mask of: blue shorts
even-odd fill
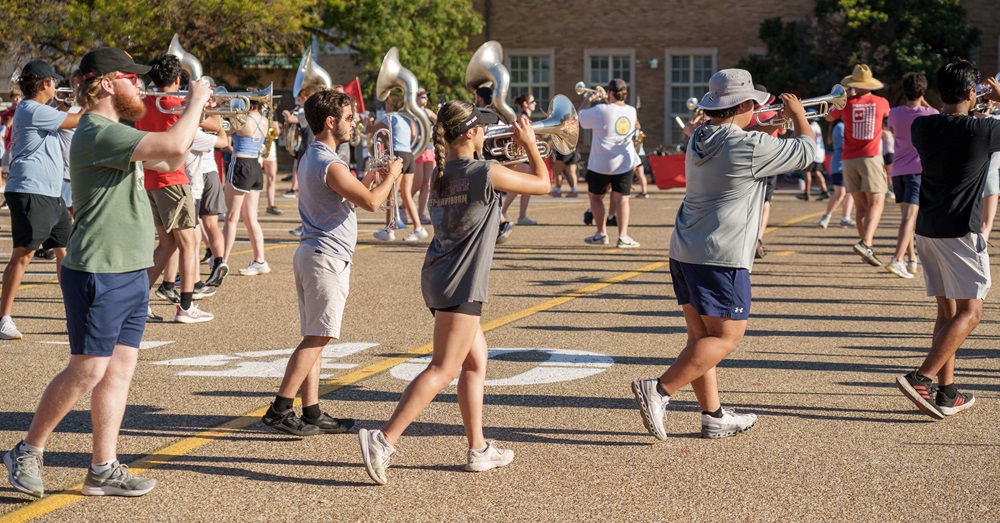
[[[892,185],[896,203],[903,203],[919,205],[919,198],[921,182],[921,174],[910,174],[906,175],[892,176]]]
[[[117,344],[139,348],[146,323],[149,300],[149,284],[146,269],[126,273],[100,274],[72,270],[64,266],[61,273],[61,286],[66,312],[71,354],[111,357]]]
[[[844,187],[843,172],[836,172],[831,174],[831,185],[836,186]]]
[[[679,305],[691,304],[700,315],[737,320],[748,320],[751,302],[751,288],[748,268],[731,268],[683,263],[670,258],[670,267],[674,291]]]

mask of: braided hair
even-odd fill
[[[457,100],[453,100],[444,104],[439,111],[437,117],[437,122],[434,126],[433,133],[435,156],[438,171],[434,179],[434,191],[438,194],[443,176],[448,144],[460,138],[456,137],[447,139],[447,131],[456,128],[469,118],[475,106],[467,102]]]

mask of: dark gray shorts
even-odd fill
[[[204,187],[202,196],[198,210],[198,215],[201,216],[224,214],[227,210],[222,183],[218,173],[214,172],[204,173]]]

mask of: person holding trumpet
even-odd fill
[[[458,376],[458,402],[468,443],[466,470],[480,472],[508,465],[514,459],[514,452],[485,439],[483,432],[484,387],[488,350],[480,321],[483,303],[487,301],[489,274],[499,229],[500,191],[521,194],[544,195],[549,189],[548,173],[536,144],[535,131],[524,118],[512,122],[512,139],[527,152],[530,173],[519,172],[492,161],[476,160],[484,145],[485,135],[482,113],[470,103],[454,100],[442,105],[433,131],[438,172],[433,182],[430,210],[434,236],[428,248],[422,269],[421,286],[425,303],[434,317],[434,345],[430,365],[405,388],[398,405],[381,430],[360,429],[358,437],[367,474],[378,484],[387,484],[386,472],[400,436],[442,389]]]
[[[738,346],[745,333],[751,306],[751,289],[749,272],[753,262],[767,178],[811,165],[814,157],[814,138],[801,101],[792,94],[781,94],[783,117],[791,120],[796,138],[790,140],[778,139],[762,132],[744,130],[754,116],[754,104],[765,104],[771,95],[755,89],[750,73],[741,69],[726,69],[717,72],[710,78],[708,91],[699,103],[709,120],[693,132],[686,153],[687,191],[677,215],[669,249],[673,289],[682,308],[688,332],[687,344],[675,361],[660,377],[634,381],[632,388],[645,427],[656,439],[667,439],[664,417],[671,395],[691,383],[702,412],[702,437],[721,438],[736,435],[753,427],[757,419],[755,414],[738,414],[721,406],[715,367]]]
[[[120,49],[104,47],[85,54],[80,63],[82,79],[76,99],[84,109],[71,148],[71,177],[75,208],[74,230],[68,244],[61,281],[71,353],[67,367],[48,384],[33,417],[26,437],[3,456],[13,488],[36,498],[45,495],[42,474],[45,445],[60,422],[86,394],[91,393],[90,408],[93,425],[93,454],[80,492],[84,495],[141,496],[156,488],[156,480],[135,475],[117,459],[117,442],[146,321],[149,293],[147,267],[153,265],[153,222],[147,192],[142,189],[142,163],[163,173],[182,168],[187,147],[192,141],[211,90],[205,82],[193,81],[181,116],[164,132],[142,132],[119,122],[140,120],[146,109],[142,101],[139,77],[151,68],[133,63],[132,58]]]

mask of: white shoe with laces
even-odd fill
[[[665,440],[667,437],[664,424],[665,410],[670,398],[662,396],[657,389],[658,378],[639,380],[632,382],[632,390],[637,404],[641,412],[643,422],[648,431],[659,440]]]
[[[830,220],[831,220],[831,215],[827,214],[824,214],[821,218],[818,224],[821,228],[825,229],[828,228]]]
[[[593,245],[609,245],[609,239],[607,234],[594,233],[595,234],[584,239],[585,243]]]
[[[484,449],[480,450],[469,450],[467,453],[467,464],[464,470],[472,472],[480,472],[506,466],[510,464],[514,458],[514,454],[513,450],[500,448],[495,441],[489,441]]]
[[[738,415],[733,410],[723,409],[723,415],[720,419],[708,414],[702,414],[702,438],[718,439],[737,435],[750,429],[756,424],[757,418],[756,414],[748,414]]]
[[[902,262],[898,261],[893,258],[885,267],[887,271],[901,278],[908,279],[914,278],[914,275],[910,273],[907,269],[906,265]]]
[[[425,228],[421,227],[419,229],[415,229],[406,236],[403,240],[405,242],[414,242],[423,239],[427,238],[429,235],[428,231]]]
[[[180,305],[176,306],[175,322],[188,324],[206,322],[210,321],[214,319],[214,314],[200,310],[193,302],[189,309],[182,309]]]
[[[247,276],[253,276],[270,273],[271,269],[266,261],[262,262],[252,261],[247,268],[238,270],[240,275]]]
[[[395,235],[393,231],[389,229],[383,229],[373,233],[373,237],[378,240],[383,241],[391,241],[395,240]]]
[[[395,448],[385,440],[384,436],[380,430],[374,430],[360,429],[358,433],[364,465],[369,476],[377,483],[384,486],[387,482],[386,471],[390,464],[392,455],[396,452]]]
[[[5,340],[18,340],[23,338],[23,334],[18,330],[13,320],[9,317],[5,317],[0,323],[0,339]]]

